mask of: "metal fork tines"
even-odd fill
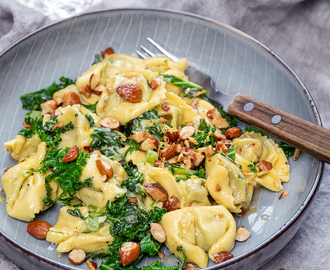
[[[150,38],[148,37],[147,36],[147,40],[153,45],[161,52],[166,56],[173,61],[178,62],[180,59],[172,54],[166,50],[156,42]],[[136,53],[142,58],[145,59],[150,56],[153,57],[158,56],[155,54],[145,47],[146,46],[140,45],[141,49],[147,54],[149,55],[147,56],[139,51],[137,49]]]

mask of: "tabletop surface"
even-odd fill
[[[326,0],[242,0],[235,1],[225,0],[183,0],[179,1],[169,0],[123,0],[94,0],[98,3],[91,6],[85,11],[113,8],[138,7],[143,8],[164,8],[177,11],[184,11],[204,16],[232,26],[252,36],[267,46],[281,57],[298,75],[310,92],[320,113],[324,128],[330,128],[330,110],[328,109],[330,101],[330,48],[329,44],[330,36],[330,2]],[[328,210],[330,206],[330,166],[326,164],[321,185],[317,195],[308,213],[302,226],[294,237],[276,256],[259,269],[265,270],[292,269],[319,269],[322,265],[323,269],[330,269],[330,262],[327,258],[329,245],[326,239],[330,217]],[[49,18],[14,1],[0,0],[0,53],[20,38],[33,31],[52,22]],[[0,253],[0,270],[20,269]]]

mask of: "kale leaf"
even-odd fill
[[[102,53],[103,55],[103,51],[98,52],[100,53],[95,54],[94,58],[94,62],[91,64],[93,65],[98,63],[102,61],[103,60]]]
[[[294,156],[295,148],[295,147],[289,145],[281,141],[279,143],[279,147],[283,149],[285,156],[286,154],[287,159],[288,159],[293,156]]]
[[[184,79],[173,75],[165,74],[159,74],[164,77],[164,81],[169,82],[175,85],[176,86],[182,87],[184,90],[184,96],[191,98],[194,98],[197,91],[203,91],[203,94],[200,96],[198,97],[207,97],[206,92],[203,88],[203,87],[190,81]]]
[[[79,104],[81,105],[88,109],[89,110],[94,113],[96,113],[96,107],[98,102],[96,102],[96,103],[88,105],[83,104]]]
[[[48,175],[45,179],[46,192],[46,196],[43,201],[46,206],[50,206],[55,203],[51,198],[52,190],[50,183],[53,179],[57,182],[61,188],[63,192],[55,200],[69,206],[81,206],[81,200],[73,196],[79,189],[86,185],[91,185],[92,178],[88,178],[84,182],[79,179],[84,167],[87,163],[87,159],[90,155],[80,150],[79,151],[79,155],[75,161],[65,163],[61,162],[63,158],[70,149],[68,146],[64,149],[57,148],[47,151],[45,159],[41,163],[41,168],[34,171],[45,173],[47,169],[50,169],[52,173]]]
[[[214,146],[214,139],[213,134],[216,130],[216,128],[215,127],[208,124],[205,120],[206,119],[201,119],[200,125],[198,129],[198,131],[193,137],[197,143],[196,148],[204,147],[210,145]]]
[[[61,81],[59,84],[53,83],[47,88],[34,92],[23,95],[20,98],[23,104],[23,109],[32,110],[41,110],[41,108],[40,104],[48,100],[53,99],[53,94],[58,91],[68,86],[69,85],[74,84],[74,81],[70,79],[61,76],[60,81]]]
[[[122,136],[118,133],[114,131],[109,128],[99,127],[101,128],[95,128],[90,136],[94,139],[90,145],[93,150],[100,150],[102,154],[103,154],[109,157],[117,157],[122,158],[122,155],[118,153],[119,148],[123,147],[125,144],[122,140]]]
[[[133,166],[132,162],[126,163],[124,162],[122,165],[128,175],[128,179],[121,185],[122,188],[126,188],[129,191],[136,193],[144,193],[144,188],[143,190],[142,184],[144,180],[143,177],[143,173],[139,172],[138,168],[134,165]]]
[[[34,134],[38,134],[39,137],[41,141],[46,142],[47,147],[56,147],[58,143],[62,140],[60,135],[66,132],[66,131],[74,129],[74,125],[71,122],[65,126],[59,127],[54,128],[55,124],[57,124],[57,118],[55,117],[52,118],[48,121],[43,124],[43,119],[41,118],[33,118],[28,114],[24,121],[32,127],[28,128],[23,128],[18,134],[23,136],[27,138],[31,138]]]
[[[138,117],[132,120],[125,125],[124,126],[122,131],[124,135],[128,137],[131,135],[135,133],[143,131],[147,132],[155,137],[160,141],[163,139],[164,131],[169,127],[165,124],[160,122],[160,119],[157,113],[157,112],[156,108],[153,109],[145,112]]]
[[[267,136],[268,139],[268,135],[265,133],[257,129],[250,126],[249,126],[244,129],[244,133],[247,132],[253,132],[261,134],[263,136]]]

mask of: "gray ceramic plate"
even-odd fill
[[[278,56],[254,39],[235,29],[208,19],[191,15],[160,10],[125,9],[96,12],[72,18],[45,28],[30,35],[7,50],[0,58],[0,122],[0,142],[2,143],[15,137],[22,126],[25,111],[21,109],[20,95],[46,87],[62,76],[76,78],[84,71],[90,68],[95,54],[109,46],[113,47],[116,52],[134,55],[141,43],[153,49],[146,39],[147,35],[162,44],[170,51],[180,57],[186,57],[193,64],[213,78],[219,90],[233,94],[240,92],[251,96],[264,102],[314,123],[320,124],[320,118],[309,93],[298,77],[294,73]],[[291,181],[283,186],[289,192],[289,196],[282,200],[278,199],[280,194],[257,188],[251,205],[252,210],[245,216],[236,220],[239,227],[243,225],[251,232],[251,236],[246,242],[237,243],[233,251],[235,258],[220,265],[209,264],[209,269],[256,269],[277,253],[293,236],[298,229],[319,185],[324,163],[303,153],[297,163],[290,160],[291,170]],[[27,223],[16,220],[7,216],[4,205],[0,204],[0,250],[20,266],[27,269],[75,269],[64,254],[59,258],[54,246],[45,241],[38,241],[26,233]],[[41,217],[52,224],[56,224],[59,205],[48,211]],[[0,153],[0,163],[2,169],[15,165],[9,153]],[[141,264],[149,264],[152,259],[146,259]],[[163,260],[168,265],[173,257]],[[77,267],[87,269],[85,265]],[[2,190],[1,197],[5,198]]]

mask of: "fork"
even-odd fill
[[[186,70],[186,74],[190,80],[202,86],[206,91],[209,98],[221,104],[226,112],[238,119],[296,148],[330,164],[330,131],[320,126],[283,111],[240,93],[233,96],[229,95],[217,90],[214,82],[211,77],[194,68],[189,66]],[[180,60],[149,37],[146,39],[168,58],[176,62]],[[141,48],[148,56],[139,51],[135,51],[143,60],[149,56],[157,56],[156,54],[141,45]]]

